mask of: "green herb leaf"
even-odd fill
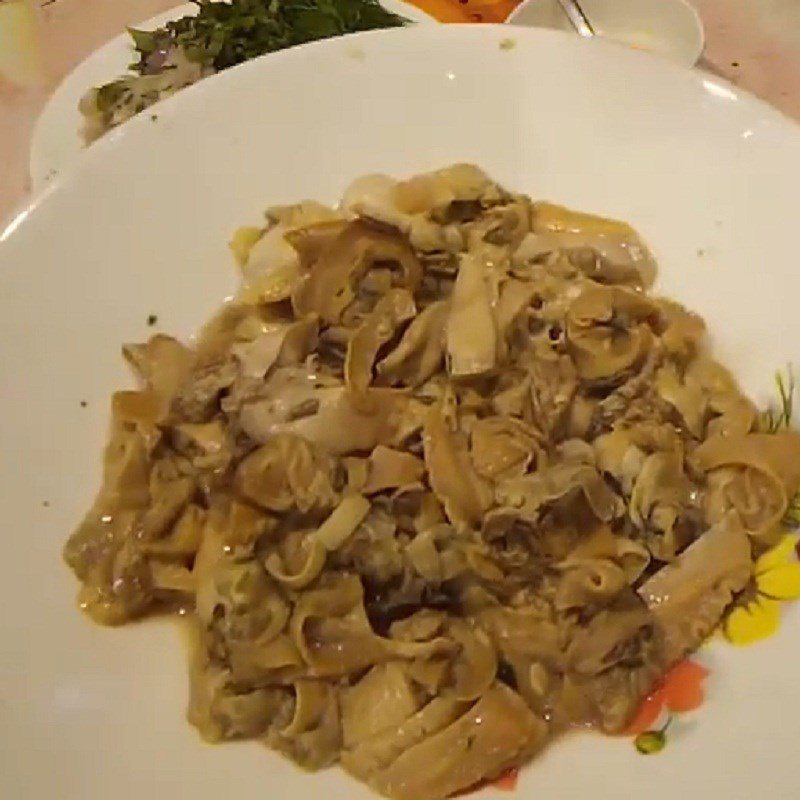
[[[135,49],[140,53],[148,55],[154,51],[157,47],[156,40],[156,36],[153,32],[140,30],[132,28],[127,29],[133,41]]]
[[[800,528],[800,493],[797,493],[791,500],[783,519],[783,524],[789,528]]]
[[[352,32],[405,25],[407,21],[385,10],[374,0],[233,0],[229,3],[210,0],[193,0],[198,7],[198,14],[169,22],[162,28],[152,32],[129,30],[141,59],[132,68],[141,73],[147,68],[151,75],[154,71],[147,63],[148,56],[157,50],[182,49],[190,60],[221,70],[258,56],[297,44]]]
[[[105,84],[97,89],[96,98],[97,109],[101,112],[107,112],[111,111],[116,103],[120,100],[125,89],[125,83],[122,79]]]
[[[787,365],[784,373],[779,370],[774,374],[778,397],[778,405],[767,409],[761,414],[759,427],[763,432],[776,433],[783,428],[790,428],[793,414],[794,398],[796,388],[795,377],[791,365]]]

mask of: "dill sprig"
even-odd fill
[[[776,433],[782,429],[790,428],[792,419],[796,386],[794,373],[791,365],[787,365],[785,373],[779,370],[775,373],[775,380],[778,396],[778,407],[771,406],[760,414],[760,428],[763,432]]]
[[[791,499],[783,519],[783,523],[787,528],[794,529],[800,528],[800,491]]]

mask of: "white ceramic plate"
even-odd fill
[[[323,42],[259,59],[199,84],[160,105],[157,123],[143,115],[87,151],[0,235],[0,503],[3,533],[0,566],[0,797],[12,800],[139,800],[143,797],[256,800],[365,800],[372,795],[337,770],[308,776],[255,743],[204,746],[184,719],[188,680],[182,638],[174,623],[153,621],[113,631],[93,626],[72,606],[76,583],[59,559],[62,542],[89,504],[97,485],[110,391],[130,381],[118,353],[121,342],[146,338],[148,314],[158,314],[158,328],[188,336],[235,285],[226,241],[236,225],[259,220],[264,205],[307,197],[334,200],[351,177],[376,170],[405,175],[459,160],[477,161],[505,184],[540,197],[629,220],[643,232],[662,261],[660,288],[705,315],[719,352],[760,400],[767,396],[773,369],[796,357],[800,333],[796,214],[800,130],[768,107],[725,84],[621,47],[547,31],[491,26],[424,26]],[[728,800],[797,798],[796,748],[800,737],[800,608],[788,608],[779,636],[750,649],[708,648],[701,657],[712,666],[706,705],[675,723],[669,747],[657,757],[637,756],[629,739],[577,735],[548,749],[522,776],[517,797],[559,800],[626,798]]]
[[[135,57],[129,34],[122,33],[92,53],[65,78],[52,94],[37,121],[31,139],[29,170],[34,191],[42,189],[57,173],[74,160],[84,147],[82,136],[83,118],[78,109],[78,101],[91,87],[102,85],[125,73]],[[153,30],[172,20],[196,13],[198,7],[190,3],[181,5],[137,25],[141,30]],[[402,0],[382,0],[382,6],[415,22],[435,22],[428,15]]]

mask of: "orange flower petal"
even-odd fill
[[[687,659],[673,667],[664,678],[664,691],[666,707],[671,711],[678,713],[688,712],[697,708],[702,704],[704,697],[703,681],[708,676],[709,672],[706,668],[696,662]]]
[[[661,712],[665,702],[664,687],[660,686],[644,699],[634,717],[627,728],[623,732],[624,735],[637,735],[651,729]]]

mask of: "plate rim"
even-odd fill
[[[194,96],[212,81],[218,86],[236,79],[247,70],[264,69],[264,64],[301,57],[310,49],[342,48],[359,41],[369,42],[386,38],[404,37],[479,38],[494,43],[489,37],[528,39],[532,44],[537,39],[558,39],[566,47],[602,49],[620,59],[639,63],[672,74],[674,78],[707,91],[710,84],[728,99],[751,105],[762,115],[800,135],[800,122],[757,96],[725,79],[698,69],[687,69],[666,59],[599,37],[587,40],[559,30],[493,23],[453,23],[447,24],[422,25],[357,32],[315,41],[260,56],[208,77],[159,102],[161,110],[173,110],[183,102],[181,98]],[[35,188],[33,195],[18,214],[26,215],[54,191],[80,174],[88,163],[115,146],[121,139],[149,121],[140,113],[84,149],[49,181]],[[520,42],[516,40],[509,52],[519,51]],[[0,242],[9,235],[0,230]]]

